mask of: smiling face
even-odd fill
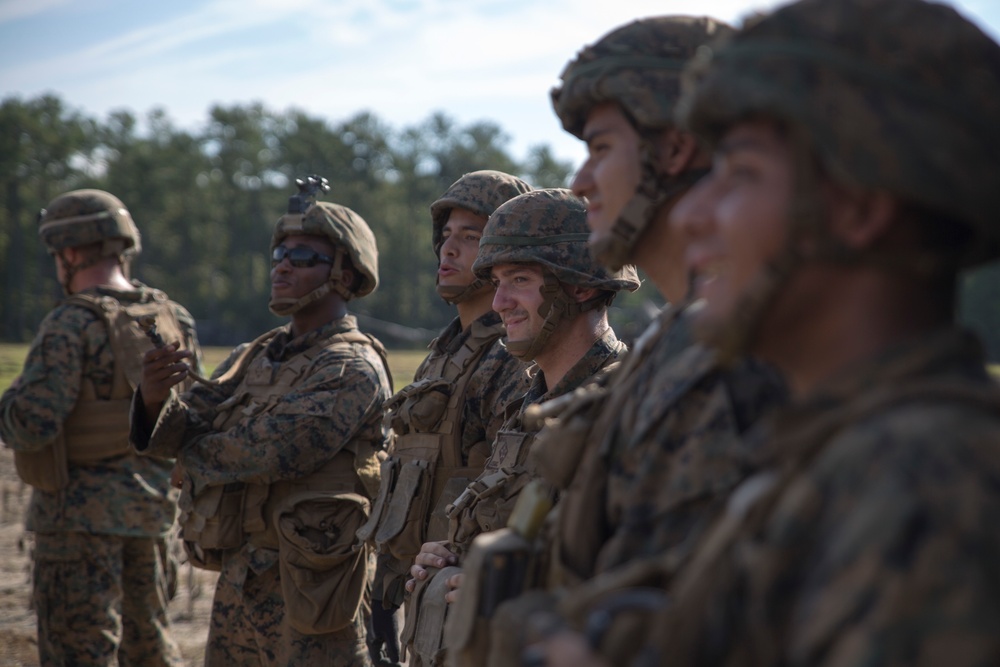
[[[704,306],[697,315],[697,324],[702,331],[716,332],[735,325],[740,309],[754,298],[754,290],[766,277],[768,264],[774,261],[785,247],[790,223],[790,210],[794,187],[794,159],[789,145],[774,125],[762,122],[745,122],[736,125],[727,133],[717,148],[711,173],[700,181],[674,208],[670,223],[689,240],[684,261],[693,278],[694,297],[704,300]]]
[[[447,221],[442,230],[442,243],[439,256],[438,284],[442,286],[457,287],[465,287],[472,284],[476,279],[472,271],[472,265],[476,258],[482,233],[487,221],[484,217],[478,215],[466,209],[456,207],[451,210]]]
[[[544,272],[539,264],[496,264],[491,271],[491,277],[496,290],[493,300],[493,310],[499,314],[504,324],[509,342],[531,341],[540,334],[545,317],[538,312],[543,303],[542,287],[544,286]]]
[[[587,199],[587,223],[591,231],[591,244],[609,233],[627,203],[635,193],[641,179],[640,154],[640,137],[617,104],[609,102],[597,105],[589,112],[582,136],[588,148],[588,157],[575,176],[572,185],[573,194]]]
[[[271,269],[271,299],[298,299],[308,294],[328,281],[330,277],[331,264],[318,262],[312,267],[293,267],[288,257],[286,257]],[[311,235],[288,235],[280,243],[288,249],[305,248],[326,256],[334,256],[336,251],[335,246],[323,237]]]

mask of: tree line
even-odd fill
[[[365,327],[392,345],[425,344],[454,313],[433,291],[436,262],[432,252],[429,205],[465,172],[489,168],[517,174],[536,187],[565,187],[575,166],[556,158],[547,145],[534,146],[522,160],[510,155],[504,130],[489,120],[461,125],[441,111],[415,125],[397,130],[367,111],[337,123],[296,110],[275,112],[258,103],[211,107],[203,125],[193,130],[176,127],[165,110],[155,109],[141,118],[124,109],[98,119],[71,107],[54,94],[28,99],[8,96],[0,105],[0,251],[3,262],[0,301],[0,341],[29,341],[43,316],[61,297],[52,262],[36,236],[38,210],[61,192],[87,186],[111,191],[126,203],[143,235],[143,251],[133,267],[133,276],[167,292],[195,315],[203,345],[234,345],[282,322],[267,311],[270,263],[266,252],[274,223],[286,208],[296,178],[316,173],[329,179],[332,189],[324,199],[351,207],[369,222],[379,242],[381,285],[375,293],[351,305]],[[962,317],[987,337],[992,359],[1000,361],[1000,266],[995,265],[968,276],[963,284]],[[639,330],[657,302],[653,289],[646,287],[616,303],[616,327],[627,332]]]

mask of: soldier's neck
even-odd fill
[[[493,290],[486,290],[482,294],[478,294],[469,299],[463,301],[456,304],[459,319],[463,330],[467,329],[473,322],[491,311],[494,292]]]

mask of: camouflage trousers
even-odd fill
[[[321,665],[325,667],[371,667],[366,641],[364,617],[359,613],[353,625],[333,633],[309,635],[298,632],[285,621],[285,605],[281,592],[278,567],[274,566],[256,575],[241,557],[231,557],[224,560],[214,597],[204,667],[287,667],[305,665]]]
[[[183,662],[179,648],[171,636],[167,614],[168,590],[167,544],[164,539],[94,535],[78,532],[36,533],[34,558],[33,593],[37,615],[40,664],[45,667],[60,666],[126,667],[137,666],[181,666]]]

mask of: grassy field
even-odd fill
[[[390,369],[393,375],[396,389],[402,388],[412,380],[415,371],[420,362],[426,354],[426,350],[389,350]],[[0,393],[7,389],[20,372],[28,349],[28,344],[0,344]],[[203,352],[206,369],[210,373],[229,353],[231,348],[217,347],[205,347]]]

